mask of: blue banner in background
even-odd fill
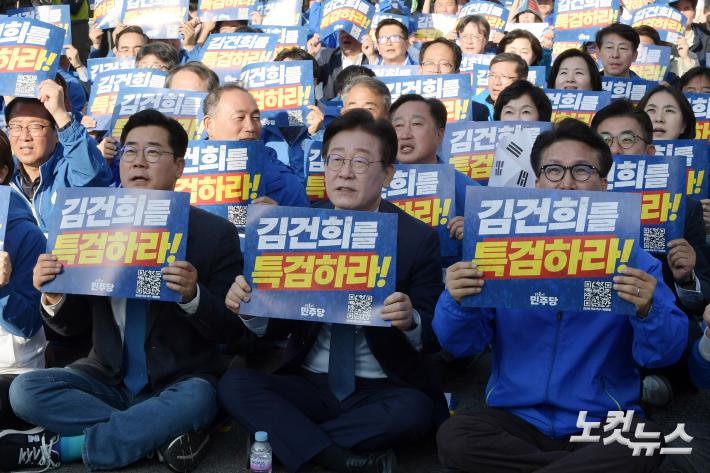
[[[403,94],[418,94],[428,98],[436,98],[442,101],[447,109],[447,122],[464,121],[471,119],[471,98],[473,94],[470,78],[467,74],[442,74],[440,75],[417,75],[406,77],[381,77],[380,80],[389,88],[393,103]]]
[[[360,42],[361,42],[368,33],[375,13],[375,6],[366,0],[326,0],[322,5],[322,11],[320,27],[320,34],[323,39],[342,30]]]
[[[656,149],[656,156],[674,156],[686,158],[686,195],[691,196],[697,199],[705,199],[710,197],[707,174],[710,163],[708,157],[709,148],[708,142],[699,140],[689,139],[680,139],[678,140],[654,140],[653,143]]]
[[[64,41],[63,45],[72,45],[72,39],[70,9],[69,5],[46,5],[15,9],[8,10],[7,14],[11,16],[34,19],[46,23],[62,28],[65,32]]]

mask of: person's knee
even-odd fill
[[[262,374],[249,369],[238,368],[229,370],[224,374],[218,384],[217,390],[217,394],[220,401],[225,407],[229,407],[241,404],[244,398],[250,396],[252,390],[261,387],[263,383],[260,380]]]
[[[467,437],[461,434],[468,429],[462,416],[453,416],[445,421],[439,428],[436,437],[436,441],[439,459],[444,466],[451,467],[455,467],[460,464],[460,457],[467,449],[465,438]]]
[[[24,419],[31,418],[32,414],[38,407],[37,393],[38,389],[46,385],[46,378],[40,370],[19,375],[12,383],[9,390],[9,398],[12,408],[16,415]]]
[[[186,393],[189,400],[184,407],[183,414],[188,415],[192,414],[192,417],[196,419],[200,427],[211,422],[216,415],[217,407],[217,397],[216,390],[212,383],[203,378],[195,377],[183,382]]]
[[[387,417],[388,425],[387,430],[393,435],[404,434],[413,437],[421,437],[428,434],[432,430],[433,422],[433,402],[427,395],[420,391],[412,389],[407,389],[405,395],[390,406],[389,413]]]

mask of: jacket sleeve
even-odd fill
[[[92,323],[92,313],[88,301],[88,296],[75,295],[67,294],[63,303],[55,315],[49,315],[40,304],[40,309],[45,322],[50,329],[62,336],[69,336],[78,335],[90,330]]]
[[[698,388],[705,389],[710,389],[710,361],[704,359],[700,352],[700,343],[708,343],[706,335],[703,333],[703,339],[696,341],[693,345],[690,356],[688,360],[688,367],[691,380]]]
[[[305,188],[301,180],[292,169],[281,162],[275,157],[271,148],[267,148],[267,152],[262,177],[262,181],[259,194],[268,196],[274,200],[281,206],[287,206],[306,207],[310,205],[306,193]]]
[[[42,320],[40,312],[40,293],[33,287],[32,280],[33,269],[40,254],[44,252],[46,247],[46,240],[40,229],[35,225],[27,221],[9,229],[6,241],[6,250],[9,254],[12,266],[10,282],[4,287],[0,288],[0,302],[5,299],[4,309],[0,309],[0,325],[8,332],[16,336],[30,338],[42,327]]]
[[[471,356],[482,352],[493,340],[495,311],[491,309],[471,308],[464,308],[452,298],[448,290],[444,290],[437,303],[433,323],[433,328],[443,349],[455,357]]]
[[[657,280],[657,284],[653,297],[651,310],[645,318],[641,318],[635,315],[630,315],[629,319],[633,330],[633,344],[632,348],[635,361],[642,367],[653,368],[671,365],[680,358],[687,344],[688,328],[688,317],[675,305],[675,298],[672,292],[663,281],[660,262],[640,249],[639,254],[639,268],[645,271]]]
[[[76,120],[72,120],[70,126],[65,130],[58,132],[59,140],[63,148],[63,159],[68,167],[67,178],[71,187],[105,187],[111,184],[113,177],[112,173],[97,147],[95,142],[88,134],[87,130]]]

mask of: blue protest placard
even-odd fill
[[[301,48],[306,44],[308,37],[308,28],[301,26],[278,26],[260,25],[258,26],[265,34],[274,35],[278,37],[276,47],[276,54],[284,49],[296,47]]]
[[[242,236],[246,222],[246,206],[257,196],[263,169],[264,144],[260,141],[210,141],[191,141],[188,145],[182,177],[178,179],[175,188],[175,192],[189,192],[191,204],[224,218],[234,224]]]
[[[485,285],[481,293],[462,299],[462,305],[470,307],[525,309],[549,309],[559,311],[602,311],[620,314],[635,314],[635,305],[621,299],[613,288],[612,278],[622,266],[635,267],[639,235],[640,199],[638,195],[601,192],[506,188],[468,188],[467,193],[463,248],[463,261],[472,261],[484,275]]]
[[[125,0],[96,0],[93,8],[94,24],[99,28],[104,30],[106,29],[115,28],[120,22]]]
[[[72,41],[71,24],[70,9],[69,5],[44,5],[42,6],[29,7],[9,10],[6,13],[11,16],[34,19],[46,23],[62,28],[65,32],[63,45],[71,45]]]
[[[684,93],[690,104],[696,119],[696,133],[695,138],[701,140],[707,141],[710,137],[710,93]]]
[[[708,142],[694,139],[681,139],[677,140],[654,140],[653,143],[656,149],[656,156],[677,156],[686,158],[686,195],[701,199],[708,198],[710,194],[709,189],[707,175],[708,167],[710,164],[708,157]]]
[[[559,0],[555,4],[555,20],[554,27],[556,32],[574,32],[577,42],[594,41],[594,36],[598,30],[617,21],[620,13],[620,0]]]
[[[160,88],[164,86],[167,73],[157,69],[131,69],[129,70],[116,70],[98,73],[93,83],[87,107],[87,114],[96,120],[95,130],[108,130],[112,116],[115,110],[117,97],[120,91],[126,88],[138,87],[143,88],[149,87]]]
[[[2,185],[4,186],[0,186],[0,251],[4,251],[4,243],[7,227],[7,221],[9,208],[10,196],[12,189],[10,186]]]
[[[607,177],[609,192],[641,193],[640,235],[640,246],[646,251],[656,253],[666,253],[668,241],[683,237],[685,217],[686,161],[677,157],[616,155],[613,159],[613,165]]]
[[[552,103],[552,114],[551,121],[556,122],[568,117],[576,119],[590,125],[595,113],[610,103],[611,99],[611,94],[605,91],[599,92],[595,91],[573,90],[543,89]]]
[[[181,23],[187,21],[189,12],[189,0],[124,0],[121,18],[122,24],[140,26],[148,37],[152,39],[181,39],[179,28]]]
[[[98,73],[103,72],[119,70],[132,69],[135,67],[135,58],[124,58],[108,57],[106,58],[89,58],[87,61],[87,68],[89,72],[89,78],[90,82],[94,81]]]
[[[246,20],[250,20],[249,15],[250,7],[256,3],[256,0],[199,0],[198,9],[198,16],[204,21]]]
[[[669,46],[653,45],[648,45],[639,44],[637,60],[633,62],[630,69],[644,79],[652,81],[659,81],[664,80],[670,63],[671,55],[671,49]]]
[[[201,49],[198,60],[214,71],[219,76],[222,83],[237,81],[239,70],[249,64],[272,61],[278,40],[278,36],[262,33],[223,33],[210,35]]]
[[[249,91],[256,101],[261,114],[262,124],[280,127],[299,127],[306,126],[306,117],[310,111],[308,105],[315,105],[313,65],[312,61],[281,61],[277,62],[251,64],[243,67],[239,74],[239,80]]]
[[[472,77],[474,93],[479,94],[488,87],[489,65],[481,64],[475,64],[472,69]],[[534,85],[544,88],[547,85],[546,66],[530,66],[528,69],[528,73],[527,80]]]
[[[57,257],[63,266],[62,272],[52,281],[43,286],[43,291],[64,294],[81,294],[169,301],[181,301],[181,294],[167,288],[160,269],[172,262],[185,260],[189,211],[189,195],[184,193],[140,189],[71,187],[57,190],[56,211],[52,213],[48,230],[48,251]]]
[[[378,78],[385,77],[410,77],[418,74],[419,69],[419,65],[373,65],[369,64],[364,66],[373,71]]]
[[[579,32],[576,30],[555,30],[551,58],[553,62],[559,54],[569,49],[581,49],[584,42],[590,41],[594,41],[594,33],[588,34],[586,39],[580,41],[579,36],[585,34]]]
[[[643,25],[653,27],[660,35],[661,40],[670,43],[675,44],[685,30],[687,23],[687,19],[681,12],[674,8],[667,5],[652,4],[639,9],[635,11],[627,23],[635,28]]]
[[[304,154],[306,162],[304,167],[306,175],[306,193],[310,202],[314,202],[326,199],[327,197],[325,186],[325,167],[322,156],[322,141],[312,140],[307,146]]]
[[[493,54],[464,54],[462,57],[462,62],[460,68],[460,72],[473,72],[475,65],[479,64],[488,66],[492,60],[495,55]]]
[[[202,134],[202,103],[207,94],[202,92],[180,91],[170,89],[136,87],[132,88],[121,88],[116,99],[116,105],[112,115],[109,127],[110,136],[119,137],[127,121],[133,114],[146,109],[152,108],[178,121],[186,131],[189,139],[199,139]]]
[[[418,13],[410,19],[410,37],[412,34],[417,42],[427,42],[446,35],[455,29],[458,18],[456,15],[442,14],[430,14]]]
[[[375,6],[366,0],[326,0],[323,4],[322,9],[321,24],[320,22],[321,37],[325,38],[341,30],[361,42],[368,33],[375,13]]]
[[[509,10],[501,5],[502,4],[486,1],[471,1],[462,6],[458,12],[458,18],[462,18],[469,15],[481,15],[489,22],[491,33],[498,32],[503,33],[504,29],[509,17]]]
[[[611,100],[622,99],[627,99],[636,104],[640,101],[647,92],[658,84],[654,81],[650,81],[638,78],[626,78],[608,77],[602,76],[602,89],[611,94]]]
[[[58,68],[65,33],[63,29],[34,19],[11,17],[0,18],[0,74],[2,78],[0,82],[0,95],[38,98],[39,84],[46,79],[54,79]]]
[[[441,257],[457,256],[457,242],[451,238],[447,225],[453,217],[456,208],[455,195],[455,171],[452,166],[445,164],[397,164],[395,173],[389,186],[383,189],[382,198],[387,200],[396,205],[407,213],[435,229],[439,236]]]
[[[250,205],[248,213],[244,260],[244,274],[252,289],[249,303],[242,303],[241,312],[248,315],[321,322],[377,326],[390,326],[381,317],[383,302],[395,290],[396,268],[397,215],[391,213],[336,210],[258,205]]]
[[[471,114],[470,100],[473,95],[469,76],[460,74],[442,74],[440,75],[418,75],[407,77],[382,77],[381,81],[389,88],[393,103],[400,95],[409,94],[418,94],[428,98],[437,98],[447,107],[447,122],[470,120]]]
[[[408,16],[392,13],[388,11],[386,12],[379,12],[379,3],[375,6],[376,8],[376,12],[373,18],[371,26],[371,31],[375,31],[380,21],[387,19],[391,19],[396,20],[403,24],[409,31],[410,25],[410,17]],[[413,31],[409,33],[411,37]]]
[[[253,17],[251,16],[256,13],[261,17],[257,27],[264,25],[287,26],[297,26],[301,25],[302,0],[257,0],[249,7],[250,21]]]
[[[551,122],[511,121],[509,122],[458,122],[447,125],[441,149],[442,159],[452,165],[458,171],[463,173],[480,184],[486,185],[491,175],[493,163],[498,141],[501,137],[517,135],[525,132],[533,142],[540,133],[551,129]]]

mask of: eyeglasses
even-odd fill
[[[625,131],[616,136],[609,133],[604,132],[600,133],[601,137],[607,145],[611,148],[615,139],[619,145],[623,149],[629,149],[635,145],[638,139],[646,144],[648,142],[643,138],[630,131]]]
[[[485,36],[478,34],[459,34],[459,39],[470,41],[478,41],[482,40]]]
[[[325,157],[324,162],[328,170],[333,171],[338,171],[343,168],[345,161],[350,162],[350,166],[353,172],[357,174],[362,174],[366,172],[370,164],[375,163],[380,163],[383,161],[370,161],[366,158],[361,156],[356,156],[350,159],[347,159],[339,155],[333,154]]]
[[[393,43],[398,43],[402,42],[405,38],[401,35],[397,34],[394,35],[385,36],[381,36],[377,39],[378,43],[378,44],[383,45],[390,41]]]
[[[12,137],[17,137],[21,136],[24,129],[27,129],[32,137],[40,137],[44,135],[46,128],[52,128],[54,125],[45,125],[37,123],[32,123],[26,126],[15,124],[8,124],[9,135]]]
[[[164,154],[175,154],[171,152],[162,150],[161,148],[153,146],[149,146],[142,149],[143,157],[150,163],[157,163]],[[133,162],[141,151],[140,148],[128,145],[123,147],[121,155],[121,160],[128,162]]]
[[[421,63],[422,68],[429,69],[435,69],[438,67],[439,70],[443,72],[450,72],[454,70],[454,65],[446,61],[437,63],[432,61],[426,61]]]
[[[564,166],[557,164],[549,164],[541,167],[542,172],[548,181],[553,182],[558,182],[564,179],[568,169],[573,179],[578,182],[584,182],[590,179],[593,174],[599,170],[596,167],[588,164],[576,164],[572,166]]]
[[[489,73],[488,77],[489,81],[492,80],[497,80],[503,82],[505,81],[512,82],[518,79],[518,77],[498,74],[491,74]]]

